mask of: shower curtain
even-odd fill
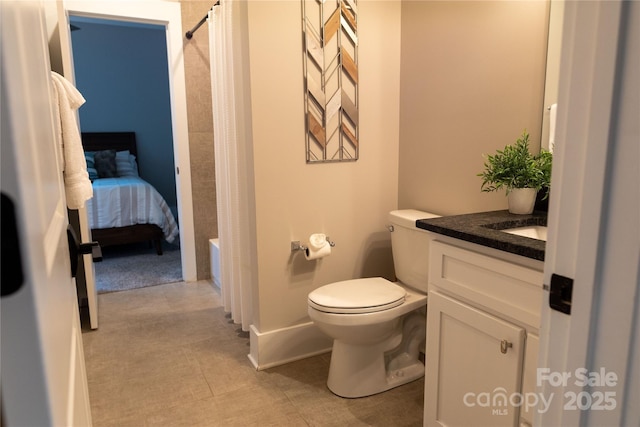
[[[241,5],[239,1],[221,0],[220,5],[213,7],[208,16],[213,113],[218,225],[220,252],[221,288],[225,311],[231,314],[234,322],[242,325],[242,331],[248,331],[252,320],[251,311],[252,259],[250,248],[250,233],[249,214],[250,210],[248,168],[248,143],[247,131],[244,124],[248,122],[244,109],[244,97],[242,57],[240,9]]]

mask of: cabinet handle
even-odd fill
[[[507,340],[505,339],[501,341],[500,346],[500,350],[502,354],[506,354],[508,349],[513,347],[513,344]]]

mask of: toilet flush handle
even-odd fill
[[[394,230],[394,226],[392,225],[388,225],[387,228],[390,231],[388,232],[393,232]]]

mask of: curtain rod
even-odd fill
[[[193,37],[193,33],[198,30],[201,25],[207,20],[208,15],[207,13],[198,23],[195,27],[185,33],[185,38],[190,39]],[[220,4],[220,0],[219,0],[212,6],[211,10],[213,10],[213,7],[217,6]]]

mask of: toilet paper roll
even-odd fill
[[[331,254],[331,247],[328,243],[322,247],[318,249],[310,246],[305,250],[305,258],[308,260],[313,260],[325,257]]]
[[[312,234],[309,238],[309,246],[314,249],[318,250],[322,248],[328,244],[327,239],[325,234],[319,233],[315,233],[317,234]]]

